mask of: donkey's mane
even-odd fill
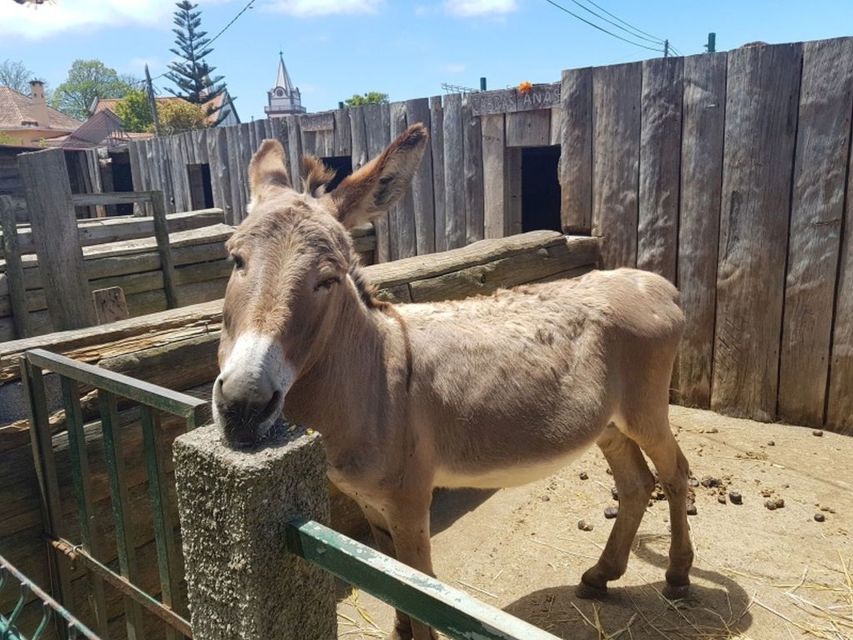
[[[322,196],[325,192],[326,187],[334,178],[336,174],[335,170],[330,168],[320,159],[311,155],[307,155],[303,157],[303,168],[304,172],[303,185],[303,192],[316,198]]]

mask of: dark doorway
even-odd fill
[[[190,189],[191,208],[194,210],[214,207],[210,169],[209,164],[204,164],[197,164],[187,165],[187,169]]]
[[[522,231],[526,232],[541,229],[561,231],[560,201],[561,195],[558,173],[560,146],[546,146],[544,147],[531,147],[522,149],[521,169],[522,173],[521,189],[522,199]]]
[[[343,180],[353,172],[352,165],[352,160],[350,156],[338,156],[334,157],[325,157],[321,159],[327,166],[336,172],[334,178],[327,187],[326,192],[334,190]]]
[[[120,192],[133,192],[132,174],[127,152],[120,154],[110,154],[113,191]],[[134,205],[129,203],[115,205],[115,215],[132,215],[134,210]]]

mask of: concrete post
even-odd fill
[[[278,426],[265,444],[255,451],[234,451],[228,447],[215,427],[205,425],[175,439],[173,452],[192,628],[195,640],[330,640],[337,637],[334,577],[285,551],[284,525],[289,519],[299,516],[328,524],[329,518],[325,457],[320,439],[294,427]]]

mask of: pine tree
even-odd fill
[[[213,50],[206,32],[201,30],[201,11],[197,9],[198,5],[185,0],[178,2],[173,21],[177,28],[173,28],[176,38],[176,47],[169,50],[180,58],[169,65],[170,72],[165,76],[176,85],[177,91],[168,89],[174,95],[196,105],[205,105],[209,116],[220,110],[210,105],[211,101],[227,90],[222,76],[213,76],[216,67],[208,65],[204,60]]]

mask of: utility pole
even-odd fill
[[[156,102],[153,90],[152,82],[147,63],[145,66],[145,76],[149,105],[151,110],[155,133],[158,138],[161,134]]]
[[[716,33],[711,31],[708,35],[708,40],[706,45],[705,45],[708,53],[714,53],[716,49],[715,45],[716,43]]]
[[[670,49],[669,45],[669,41],[667,38],[664,42],[664,58],[668,58],[669,56],[669,49]]]

